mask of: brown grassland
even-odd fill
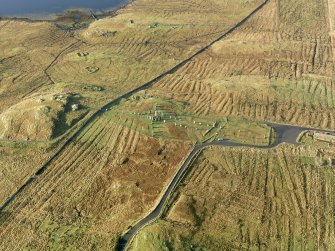
[[[187,143],[151,138],[115,122],[122,118],[111,117],[107,114],[100,117],[87,128],[47,169],[44,173],[36,177],[32,184],[26,188],[12,204],[1,213],[1,222],[0,233],[2,250],[20,250],[24,248],[31,250],[42,250],[46,249],[61,250],[67,248],[108,250],[113,248],[120,233],[149,210],[154,205],[155,201],[171,175],[187,153],[189,147]],[[130,118],[129,123],[136,127]]]
[[[157,76],[209,42],[247,14],[259,1],[224,1],[220,2],[212,1],[205,4],[200,1],[183,1],[182,5],[176,2],[137,0],[118,12],[117,17],[105,18],[90,24],[88,28],[72,31],[58,29],[54,24],[47,22],[28,22],[16,20],[0,20],[0,140],[4,140],[6,144],[1,144],[1,153],[15,152],[15,144],[8,144],[8,138],[18,141],[28,148],[36,163],[42,163],[55,149],[55,142],[50,143],[49,139],[55,139],[57,143],[61,135],[75,125],[87,112],[91,113],[97,108],[119,95]],[[30,175],[34,173],[39,166],[11,153],[11,162],[3,162],[1,173],[1,184],[2,198],[6,198]],[[41,104],[33,105],[38,99],[56,95],[65,97],[70,96],[69,104]],[[74,102],[80,105],[81,112],[69,112],[69,105]],[[43,120],[36,119],[40,114],[41,108],[46,110],[47,119]],[[36,144],[28,142],[36,140],[45,141],[45,145],[35,148]],[[209,21],[205,16],[199,14],[201,10],[213,14]],[[26,112],[22,107],[27,109],[26,102],[35,107]],[[46,149],[51,150],[45,155],[39,153]],[[0,153],[4,160],[9,155]],[[31,127],[37,129],[32,132]]]
[[[334,221],[334,148],[327,143],[315,143],[309,133],[300,139],[304,146],[295,147],[286,145],[270,151],[261,150],[225,148],[211,148],[202,153],[181,185],[173,195],[162,218],[143,228],[134,239],[130,250],[331,250],[335,248]],[[188,103],[187,110],[198,116],[214,116],[232,117],[335,129],[334,106],[334,20],[334,1],[294,1],[278,0],[270,2],[243,25],[223,40],[217,43],[183,67],[148,90],[147,95],[168,96],[174,100]]]
[[[272,144],[274,135],[265,121],[335,129],[335,105],[334,2],[330,0],[270,0],[266,5],[232,33],[150,87],[124,99],[95,118],[55,160],[0,213],[0,250],[110,250],[115,248],[118,239],[125,230],[148,213],[158,200],[168,182],[195,143],[208,142],[220,138],[227,138],[244,143],[265,145]],[[90,23],[88,27],[73,31],[61,29],[49,22],[28,22],[16,20],[0,20],[0,205],[28,178],[91,113],[112,99],[144,83],[177,64],[217,37],[245,16],[261,2],[260,0],[183,0],[135,0],[113,16]],[[301,146],[284,145],[270,151],[239,148],[211,148],[204,151],[196,161],[182,184],[173,194],[162,218],[141,230],[132,243],[131,250],[218,250],[224,248],[228,250],[282,250],[331,250],[335,248],[334,223],[334,190],[333,147],[323,144],[315,144],[308,133],[303,137]],[[149,116],[160,116],[160,121],[152,121]]]
[[[335,129],[334,104],[334,80],[335,72],[331,40],[330,19],[334,19],[334,13],[329,17],[327,1],[307,0],[290,1],[286,0],[274,0],[269,2],[243,25],[224,39],[216,43],[208,50],[192,60],[173,74],[163,79],[149,90],[159,95],[170,95],[176,100],[180,100],[189,104],[188,110],[199,116],[205,115],[228,116],[264,121],[269,121]]]
[[[335,246],[334,219],[334,196],[335,176],[334,167],[330,160],[333,156],[334,147],[326,149],[303,146],[296,147],[285,145],[273,150],[258,150],[214,147],[203,152],[191,168],[188,174],[170,200],[163,218],[143,228],[135,238],[131,250],[333,250]]]
[[[0,94],[1,174],[1,203],[16,190],[57,148],[74,129],[80,120],[111,99],[155,77],[176,64],[218,36],[249,13],[261,1],[187,1],[157,1],[137,0],[118,12],[117,16],[93,22],[86,28],[75,31],[62,30],[47,22],[28,22],[16,20],[0,20]],[[191,141],[187,138],[154,136],[142,129],[145,125],[138,119],[115,112],[116,107],[95,119],[48,167],[45,172],[37,176],[0,215],[0,250],[41,250],[88,249],[109,250],[115,247],[117,239],[125,229],[146,214],[156,201],[164,187],[191,147]],[[79,112],[71,111],[72,104],[79,104]],[[268,129],[263,128],[260,133],[264,138]],[[211,13],[211,19],[202,13]]]

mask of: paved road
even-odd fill
[[[190,56],[163,73],[151,80],[121,95],[112,100],[93,113],[64,143],[43,165],[30,177],[15,191],[12,193],[0,207],[0,212],[4,210],[15,198],[19,194],[29,185],[34,181],[34,179],[43,173],[52,161],[54,161],[74,140],[86,127],[90,123],[98,116],[102,113],[107,109],[119,104],[122,99],[127,98],[136,93],[140,91],[148,88],[164,77],[175,72],[178,69],[190,61],[198,55],[205,51],[215,43],[221,40],[243,24],[255,13],[263,7],[269,0],[263,0],[263,2],[258,6],[250,13],[240,21],[234,25],[218,37],[207,44],[207,45],[200,49]]]
[[[267,125],[272,127],[276,134],[276,138],[275,142],[271,145],[263,146],[248,144],[233,142],[228,140],[216,141],[208,143],[196,145],[192,151],[188,156],[175,175],[172,179],[158,204],[152,212],[129,229],[126,233],[121,239],[118,246],[117,250],[121,251],[125,250],[126,246],[133,237],[138,231],[141,228],[155,219],[159,218],[170,196],[175,189],[183,178],[186,173],[187,169],[190,165],[193,160],[200,154],[202,150],[211,146],[239,147],[249,147],[261,149],[271,149],[277,147],[280,143],[298,144],[297,141],[299,135],[305,131],[310,130],[322,132],[331,132],[331,131],[319,129],[287,125],[271,123],[266,123]]]

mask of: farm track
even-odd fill
[[[2,53],[6,54],[11,45],[21,48],[17,53],[9,53],[7,57],[2,62],[5,68],[15,73],[11,76],[0,80],[4,86],[1,94],[1,111],[7,109],[11,106],[18,103],[22,98],[27,96],[47,83],[52,83],[47,74],[48,67],[52,65],[54,60],[57,60],[62,53],[63,49],[76,42],[73,38],[71,38],[69,33],[61,31],[54,26],[43,23],[30,24],[20,21],[8,21],[6,26],[0,31],[4,45],[4,50]],[[12,31],[18,29],[20,35],[16,38]],[[6,39],[7,32],[10,35]],[[8,38],[9,42],[5,42]]]
[[[48,65],[47,66],[43,71],[45,75],[48,79],[51,84],[55,84],[55,83],[49,73],[49,69],[54,65],[56,64],[58,59],[62,56],[63,53],[76,46],[82,42],[78,41],[75,41],[63,49],[57,54],[52,62]],[[30,91],[26,93],[21,97],[24,98],[35,92],[42,87],[45,83],[45,82],[43,83],[38,85]]]

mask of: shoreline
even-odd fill
[[[65,19],[70,18],[74,18],[74,17],[70,15],[76,13],[82,14],[87,17],[88,17],[92,16],[89,13],[91,9],[85,8],[80,8],[74,9],[75,8],[71,8],[67,9],[64,9],[63,13],[51,13],[47,15],[50,17],[54,16],[55,17],[50,19],[46,18],[45,19],[41,18],[35,18],[37,19],[27,17],[7,16],[0,16],[0,21],[18,21],[30,23],[47,22],[56,24],[58,27],[57,23]],[[132,4],[135,0],[128,0],[123,4],[117,7],[106,9],[102,12],[95,15],[100,19],[116,16],[118,11],[125,9],[128,5]],[[74,27],[73,29],[78,29]]]

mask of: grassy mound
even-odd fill
[[[48,95],[41,97],[35,97],[24,100],[17,104],[12,106],[3,112],[0,116],[0,138],[4,140],[28,140],[41,141],[50,140],[62,134],[78,120],[83,113],[80,109],[73,96],[68,94],[56,94],[52,95]]]

